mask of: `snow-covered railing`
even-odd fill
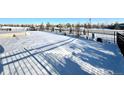
[[[124,35],[123,35],[119,33],[117,33],[117,43],[124,57]]]

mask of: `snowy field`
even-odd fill
[[[79,39],[67,36],[59,35],[47,32],[38,32],[40,31],[35,32],[31,31],[33,32],[30,32],[30,35],[19,37],[15,37],[7,39],[8,38],[0,39],[0,74],[9,75],[13,75],[17,74],[21,75],[25,74],[26,75],[34,74],[32,75],[38,74],[38,75],[42,74],[48,75],[46,74],[55,75],[83,75],[87,75],[92,74],[99,75],[120,74],[124,74],[124,58],[121,54],[119,49],[117,45],[113,44],[101,43],[99,43],[95,41],[83,39]]]

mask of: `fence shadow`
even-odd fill
[[[91,46],[87,47],[89,46],[82,48],[84,49],[78,48],[77,46],[74,47],[72,47],[74,51],[76,48],[76,47],[81,51],[82,52],[75,54],[76,53],[72,53],[76,56],[77,56],[82,60],[88,63],[97,68],[99,68],[103,69],[109,73],[110,74],[124,74],[124,70],[123,69],[124,65],[121,63],[123,63],[122,61],[124,60],[123,58],[118,51],[118,50],[117,46],[114,46],[114,44],[112,48],[111,45],[103,45],[98,47],[102,48],[99,50],[100,49],[96,49],[93,47],[89,47]]]
[[[89,73],[81,69],[81,67],[76,63],[69,58],[64,57],[64,59],[57,58],[54,54],[50,53],[49,55],[49,53],[47,54],[41,53],[41,55],[48,63],[52,65],[52,67],[56,70],[58,74],[63,75],[89,75]]]
[[[76,39],[69,39],[71,38],[61,41],[46,45],[43,46],[33,47],[29,49],[24,48],[23,50],[15,53],[13,53],[9,55],[2,57],[1,58],[1,59],[5,59],[9,58],[14,57],[20,56],[21,57],[17,58],[13,60],[7,61],[7,63],[1,64],[1,73],[3,69],[3,66],[10,65],[17,63],[17,62],[28,58],[31,57],[37,62],[37,64],[41,65],[47,72],[47,73],[51,75],[51,72],[40,62],[42,61],[40,61],[35,57],[37,54],[52,50],[59,47],[67,44],[73,41],[74,40]],[[5,49],[1,48],[1,52],[5,51],[3,50]],[[33,52],[33,51],[37,50],[39,50],[37,52]],[[25,53],[28,53],[28,55],[24,55]],[[48,47],[50,46],[52,47],[48,48],[46,47]],[[21,56],[19,55],[23,55],[24,56]],[[47,49],[45,49],[44,48],[47,48]],[[41,50],[43,49],[44,49],[45,50]]]
[[[0,75],[3,70],[3,67],[2,60],[0,57]],[[4,51],[4,48],[0,45],[0,53],[1,55]]]
[[[60,41],[53,43],[42,46],[36,47],[29,49],[28,50],[28,51],[32,51],[38,49],[42,49],[46,47],[47,47],[58,44],[63,43],[67,41],[67,43],[70,39],[71,41],[71,38],[68,38],[68,39]],[[25,53],[26,51],[27,53],[26,49],[25,51],[19,52],[13,55],[9,55],[4,57],[2,57],[2,59],[5,58],[9,57],[14,56]]]

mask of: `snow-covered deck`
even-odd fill
[[[36,75],[45,74],[45,75],[49,74],[51,75],[56,74],[67,75],[65,74],[72,75],[76,75],[76,74],[80,75],[85,74],[83,75],[94,74],[124,74],[124,58],[121,54],[120,51],[116,45],[112,44],[104,44],[93,41],[83,39],[81,40],[79,39],[66,36],[58,35],[46,32],[40,32],[36,31],[38,32],[29,32],[32,34],[25,36],[12,38],[6,39],[0,39],[0,44],[2,48],[0,49],[4,50],[0,52],[0,74],[9,75],[13,75],[17,74],[22,75]]]

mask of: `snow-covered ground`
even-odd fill
[[[47,32],[40,32],[36,31],[38,32],[30,32],[30,35],[20,37],[16,37],[7,39],[0,39],[0,74],[49,74],[74,75],[80,75],[99,74],[103,74],[101,75],[108,74],[124,74],[124,58],[121,54],[119,49],[117,45],[113,44],[101,43],[89,40],[83,39],[79,39],[67,36],[60,35],[54,34]]]
[[[104,34],[94,33],[94,39],[93,40],[96,41],[97,41],[97,38],[101,38],[102,39],[104,43],[117,43],[116,40],[116,34],[115,36],[113,35]],[[89,33],[89,39],[91,39],[92,40],[92,33]]]

